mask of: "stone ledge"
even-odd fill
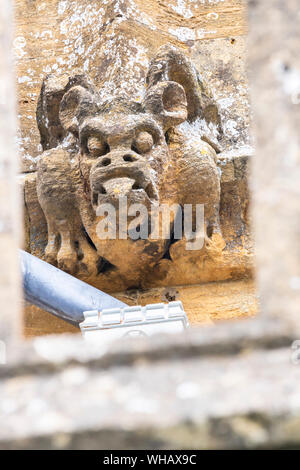
[[[0,367],[0,421],[0,449],[18,448],[135,449],[193,448],[197,449],[287,447],[299,445],[300,401],[298,390],[300,368],[291,364],[291,344],[298,332],[287,322],[261,317],[257,319],[223,323],[213,327],[192,328],[187,335],[161,336],[115,343],[109,349],[88,345],[78,336],[70,335],[42,337],[23,343],[5,367]]]
[[[131,306],[138,305],[144,306],[148,304],[164,302],[172,300],[178,300],[182,301],[185,311],[192,326],[202,326],[225,320],[250,318],[256,315],[258,311],[258,302],[255,282],[251,279],[217,282],[194,285],[184,286],[161,287],[141,290],[136,289],[123,292],[113,292],[112,296]],[[59,318],[44,311],[33,305],[26,304],[24,309],[23,318],[23,334],[26,338],[30,338],[43,335],[67,333],[78,333],[78,328],[68,324]]]
[[[144,449],[189,448],[200,449],[296,447],[300,444],[300,399],[298,391],[300,368],[291,364],[289,347],[266,351],[249,351],[237,356],[213,357],[195,357],[183,363],[182,358],[171,361],[147,362],[141,360],[131,367],[114,367],[110,372],[85,365],[71,365],[64,370],[39,376],[30,375],[6,380],[0,384],[1,397],[0,412],[1,419],[0,448],[51,448]]]
[[[109,346],[93,345],[85,343],[81,336],[72,334],[45,336],[21,343],[18,349],[12,352],[7,365],[0,367],[0,378],[13,377],[36,373],[51,373],[59,371],[66,366],[83,365],[93,368],[109,368],[134,365],[138,361],[142,360],[152,362],[182,359],[201,358],[226,355],[230,356],[251,350],[267,350],[290,346],[293,340],[297,338],[297,332],[293,325],[278,319],[270,319],[261,317],[256,319],[221,322],[216,325],[189,329],[186,334],[174,335],[156,335],[149,338],[137,338],[133,340],[125,340],[114,343]]]

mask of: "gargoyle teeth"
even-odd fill
[[[147,179],[140,178],[136,179],[131,179],[124,177],[125,178],[110,179],[103,181],[100,184],[99,181],[93,190],[92,195],[92,205],[97,206],[103,201],[100,196],[106,196],[105,201],[108,202],[111,196],[113,201],[114,200],[119,197],[121,197],[126,195],[129,196],[131,192],[133,196],[136,192],[136,194],[143,192],[147,197],[151,201],[158,200],[158,196],[157,191],[155,187],[152,182]]]
[[[98,194],[99,196],[98,192],[93,191],[92,197],[92,201],[93,205],[97,205],[98,203]]]
[[[101,194],[107,194],[107,192],[104,186],[101,185],[99,190],[98,193]]]
[[[145,188],[137,182],[136,181],[132,187],[132,190],[138,190],[142,189],[145,190]]]
[[[150,183],[146,183],[142,185],[136,182],[135,183],[132,188],[133,191],[143,190],[146,194],[150,200],[157,199],[157,194],[152,184]]]
[[[92,198],[93,203],[94,205],[98,205],[99,195],[102,194],[107,194],[106,190],[105,190],[104,186],[101,185],[98,190],[99,191],[93,191]]]
[[[152,183],[148,183],[144,189],[146,193],[150,200],[157,200],[158,198],[158,194],[153,184]]]
[[[135,191],[141,190],[145,191],[145,192],[150,200],[157,199],[158,199],[158,196],[154,186],[153,183],[149,182],[149,180],[147,181],[143,181],[141,184],[137,179],[132,187],[132,190]]]

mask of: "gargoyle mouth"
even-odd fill
[[[98,182],[94,185],[92,193],[92,203],[95,209],[101,204],[106,203],[116,204],[120,198],[127,197],[128,203],[143,203],[148,206],[158,200],[158,193],[156,188],[152,182],[145,178],[141,180],[128,177],[122,177],[118,178],[111,178],[104,181]]]

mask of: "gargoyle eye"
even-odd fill
[[[93,157],[97,157],[102,156],[109,152],[109,147],[107,143],[101,138],[96,136],[92,136],[88,138],[87,145],[88,150],[89,154]]]
[[[153,146],[154,143],[152,135],[149,132],[141,131],[134,140],[133,147],[133,151],[134,149],[137,153],[142,154],[149,152]]]

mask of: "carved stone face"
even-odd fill
[[[113,204],[117,209],[119,197],[127,197],[128,203],[142,203],[148,208],[159,199],[159,183],[163,167],[168,158],[168,149],[162,128],[151,115],[141,113],[136,115],[118,114],[104,114],[86,118],[82,123],[79,130],[79,137],[81,154],[80,159],[80,166],[84,177],[88,178],[91,195],[91,202],[95,212],[100,204],[108,203]]]
[[[185,57],[172,46],[161,49],[151,62],[145,84],[145,93],[141,102],[131,96],[125,101],[121,96],[106,102],[88,76],[75,72],[58,80],[47,78],[42,87],[37,113],[42,145],[45,150],[54,149],[49,153],[45,152],[38,165],[37,190],[39,201],[47,219],[48,229],[48,242],[45,252],[45,259],[71,273],[86,273],[93,278],[103,272],[103,266],[107,263],[119,282],[127,286],[138,285],[145,279],[148,272],[160,263],[164,265],[170,262],[167,254],[176,215],[174,211],[170,217],[157,217],[156,226],[169,236],[161,236],[153,230],[151,217],[155,213],[154,208],[175,204],[179,214],[184,204],[205,204],[206,224],[210,232],[220,233],[219,222],[220,176],[216,168],[214,150],[203,148],[200,138],[195,145],[189,141],[189,135],[184,136],[176,127],[187,120],[190,124],[199,117],[205,120],[206,108],[211,108],[199,84],[198,76]],[[99,236],[99,228],[106,217],[103,213],[107,204],[115,206],[115,216],[123,199],[127,198],[128,215],[126,237],[123,230],[117,230],[107,237]],[[106,223],[123,229],[123,217],[115,217],[115,221]],[[130,211],[134,204],[141,204],[147,211],[136,208]],[[131,235],[140,234],[145,227],[145,236],[137,237]],[[173,136],[167,144],[165,135]]]
[[[74,135],[80,149],[79,165],[81,174],[84,179],[84,185],[90,192],[91,203],[93,210],[97,214],[97,208],[105,203],[112,203],[117,209],[120,197],[127,197],[127,204],[140,203],[149,209],[153,203],[158,202],[160,191],[160,183],[166,169],[168,160],[168,149],[165,138],[165,133],[172,127],[186,120],[188,111],[185,90],[179,83],[168,80],[160,81],[148,87],[142,103],[132,102],[123,102],[117,99],[110,103],[109,109],[103,104],[97,91],[87,79],[79,75],[69,80],[59,107],[59,118],[65,133],[70,132]]]

